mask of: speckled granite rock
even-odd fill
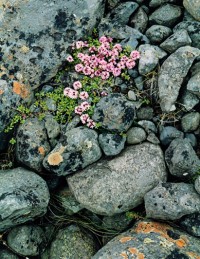
[[[197,130],[198,126],[199,128],[200,122],[200,113],[198,112],[192,112],[185,114],[181,119],[181,125],[183,132],[191,132]]]
[[[184,46],[186,47],[181,47],[175,52],[168,57],[162,65],[161,68],[158,79],[159,95],[161,108],[163,112],[168,112],[172,111],[176,109],[175,105],[183,80],[187,74],[192,64],[196,57],[200,56],[200,49],[195,48],[188,46]]]
[[[10,248],[18,254],[25,256],[36,256],[40,254],[43,249],[44,251],[45,239],[45,235],[43,230],[39,226],[33,225],[21,225],[23,226],[18,226],[12,229],[8,234],[7,239],[7,243]]]
[[[177,138],[183,138],[184,135],[183,132],[180,131],[174,127],[170,126],[166,126],[165,128],[164,126],[160,132],[160,136],[159,138],[162,144],[166,146],[167,145],[169,145],[172,141],[173,140]]]
[[[180,218],[185,215],[191,214],[196,212],[200,213],[200,195],[196,191],[193,184],[180,183],[172,183],[169,182],[165,183],[161,183],[153,189],[147,193],[144,198],[145,204],[146,214],[148,218],[168,220],[175,220]]]
[[[43,165],[48,171],[53,172],[58,176],[65,175],[72,173],[84,168],[89,165],[100,159],[102,153],[99,146],[98,141],[98,136],[95,130],[90,129],[85,127],[80,127],[69,130],[65,133],[60,141],[52,151],[47,155],[43,161]]]
[[[8,250],[8,249],[4,247],[0,247],[0,251],[1,259],[19,259],[19,257],[12,252]]]
[[[127,100],[125,96],[121,94],[118,94],[114,93],[116,94],[111,94],[101,99],[97,105],[96,106],[94,110],[93,120],[101,123],[102,128],[112,131],[123,132],[127,131],[130,127],[133,122],[134,119],[135,107],[133,102]]]
[[[187,90],[196,95],[199,97],[200,97],[200,83],[199,85],[200,79],[200,71],[199,71],[190,78],[187,85]]]
[[[1,209],[0,212],[0,216],[1,220],[0,225],[0,231],[3,231],[22,223],[32,220],[37,217],[44,215],[46,213],[47,207],[49,200],[49,192],[45,181],[41,177],[34,173],[25,169],[21,168],[17,168],[10,170],[0,171],[0,198],[1,196],[0,205]]]
[[[153,25],[146,31],[145,35],[150,39],[151,43],[156,44],[160,43],[168,37],[172,32],[173,31],[169,28],[165,26],[159,25]]]
[[[16,141],[16,157],[18,161],[24,165],[28,166],[29,168],[39,172],[41,172],[43,167],[42,166],[42,162],[47,153],[50,151],[50,146],[47,138],[47,134],[45,126],[43,121],[40,121],[36,118],[30,118],[25,121],[25,123],[20,125],[17,131]]]
[[[126,211],[135,207],[142,203],[145,193],[153,188],[161,181],[166,181],[166,170],[162,151],[159,146],[148,143],[143,143],[141,144],[128,147],[118,156],[110,160],[101,160],[78,173],[67,178],[70,190],[71,190],[75,197],[82,206],[91,211],[98,214],[111,216]]]
[[[167,3],[174,3],[174,4],[178,2],[180,0],[150,0],[149,6],[154,8]]]
[[[119,235],[113,239],[105,246],[96,253],[91,259],[109,259],[124,258],[159,259],[176,259],[180,258],[183,259],[198,258],[200,255],[200,243],[199,239],[191,236],[186,233],[172,227],[170,225],[158,222],[144,220],[136,223],[134,227],[127,231]]]
[[[199,0],[184,0],[183,3],[183,4],[186,9],[196,20],[200,21],[200,4]]]
[[[182,228],[190,234],[197,237],[200,237],[200,215],[199,213],[195,213],[193,214],[184,216],[184,217],[180,219],[179,223]]]

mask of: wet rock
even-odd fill
[[[187,90],[196,95],[199,97],[200,97],[200,83],[199,85],[200,79],[200,72],[197,73],[189,79],[187,86]]]
[[[152,24],[157,24],[165,26],[172,27],[176,24],[181,16],[182,12],[180,7],[175,5],[167,4],[165,5],[163,5],[154,11],[149,17],[149,22]]]
[[[170,53],[172,53],[176,51],[179,48],[184,46],[191,45],[192,41],[190,38],[188,33],[187,30],[183,30],[185,29],[177,31],[163,42],[160,46],[161,48]]]
[[[194,131],[199,127],[200,121],[200,114],[197,112],[190,112],[192,113],[188,113],[181,118],[181,125],[183,132],[190,132]]]
[[[183,138],[184,135],[183,132],[182,132],[178,130],[174,127],[171,126],[167,126],[163,128],[160,133],[160,137],[159,137],[162,144],[166,146],[169,145],[172,141],[173,140],[177,138]]]
[[[0,251],[1,259],[19,259],[19,257],[10,251],[6,248],[4,247],[0,247]]]
[[[196,21],[184,21],[182,22],[181,22],[174,27],[173,30],[175,33],[178,30],[184,29],[187,30],[188,33],[192,41],[192,44],[191,44],[193,47],[200,48],[200,36],[199,32],[200,28],[200,22]]]
[[[123,233],[119,235],[113,239],[93,256],[92,259],[101,259],[132,258],[146,258],[144,259],[163,258],[169,259],[176,258],[189,259],[190,255],[194,258],[200,256],[200,243],[199,239],[191,236],[184,232],[170,226],[170,225],[159,222],[143,220],[136,223],[134,227]]]
[[[142,203],[144,195],[161,181],[166,181],[166,176],[165,165],[162,152],[159,146],[148,143],[143,143],[141,144],[127,147],[120,155],[110,160],[102,160],[88,167],[79,173],[67,178],[70,189],[80,204],[87,209],[97,214],[110,216],[127,211],[137,206]]]
[[[193,236],[200,237],[200,214],[198,213],[194,213],[194,214],[184,216],[186,217],[181,218],[180,222],[179,223],[182,228],[186,231]]]
[[[78,226],[72,225],[63,229],[59,230],[55,238],[51,244],[50,249],[50,255],[49,259],[67,258],[70,259],[78,258],[91,259],[91,258],[95,253],[96,249],[96,245],[93,237],[89,234],[82,231]]]
[[[146,29],[148,22],[148,17],[146,13],[142,7],[141,6],[133,16],[130,21],[130,26],[138,30],[143,34]]]
[[[138,144],[144,141],[145,141],[146,137],[147,137],[146,134],[145,130],[141,128],[137,127],[133,127],[129,129],[127,133],[127,143],[130,144]]]
[[[139,60],[139,68],[138,66],[139,72],[142,76],[143,75],[147,74],[154,70],[154,68],[158,65],[159,59],[161,59],[165,57],[167,55],[166,52],[159,48],[160,47],[149,45],[151,44],[143,44],[145,45],[140,45],[138,50],[139,50],[141,56]]]
[[[99,144],[105,154],[105,155],[109,156],[113,156],[119,154],[124,148],[125,143],[126,139],[126,137],[125,136],[121,136],[118,134],[106,133],[106,132],[99,135]]]
[[[153,44],[158,44],[165,40],[172,32],[172,30],[168,27],[161,25],[152,25],[146,32],[145,34]]]
[[[186,9],[196,20],[200,21],[200,2],[197,0],[184,0],[183,3],[183,4]]]
[[[44,232],[41,227],[34,225],[23,225],[14,228],[8,233],[7,240],[8,246],[14,251],[18,254],[25,256],[35,256],[39,255],[44,248],[45,242],[45,236]]]
[[[94,110],[93,120],[101,123],[101,127],[103,128],[111,131],[124,132],[128,130],[133,122],[134,118],[135,108],[134,104],[126,99],[124,95],[120,94],[111,94],[101,99],[97,104]]]
[[[145,204],[146,214],[148,218],[168,220],[175,220],[180,218],[185,215],[191,214],[196,212],[200,212],[200,196],[195,190],[193,184],[179,183],[172,183],[166,182],[168,183],[161,183],[156,187],[147,193],[144,198]]]
[[[168,57],[162,65],[161,68],[158,79],[159,95],[161,108],[163,112],[168,112],[172,111],[176,109],[175,105],[183,80],[187,74],[192,64],[196,57],[200,56],[200,51],[199,49],[188,46],[184,47],[182,47]]]
[[[192,147],[189,140],[187,139],[181,139],[177,138],[172,141],[170,145],[165,152],[165,160],[171,174],[177,177],[190,177],[194,175],[198,170],[200,166],[200,161],[198,157]]]
[[[79,128],[74,128],[70,130],[65,133],[60,141],[52,151],[47,155],[43,161],[43,165],[48,171],[53,172],[58,176],[65,175],[72,173],[84,168],[90,164],[94,163],[96,161],[100,158],[102,154],[97,140],[98,138],[96,131],[85,127],[77,127]]]
[[[21,168],[16,168],[16,169],[1,171],[0,174],[0,198],[1,196],[0,205],[1,209],[0,214],[1,219],[0,228],[1,232],[22,223],[32,220],[37,217],[44,215],[46,213],[47,207],[49,200],[49,192],[47,186],[45,182],[41,177],[34,173],[25,169]]]
[[[41,172],[43,167],[42,166],[42,162],[45,156],[50,150],[50,146],[48,141],[47,138],[46,128],[45,127],[44,122],[40,121],[36,118],[30,118],[25,121],[25,123],[20,125],[17,131],[16,142],[16,157],[18,161],[24,165],[28,166],[30,168],[39,172]]]

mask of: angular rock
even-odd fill
[[[198,170],[200,166],[200,161],[194,150],[191,145],[190,141],[187,139],[182,139],[178,138],[173,140],[165,152],[165,160],[169,169],[170,173],[175,176],[180,178],[185,177],[189,177],[194,176],[194,175]]]
[[[163,5],[154,11],[149,17],[149,22],[152,24],[157,24],[170,27],[173,27],[178,20],[181,16],[182,13],[181,8],[181,7],[175,5],[167,4],[165,5]]]
[[[193,148],[196,148],[197,146],[197,140],[196,136],[192,133],[185,133],[185,138],[189,140],[191,145],[192,145]]]
[[[25,121],[25,123],[20,125],[17,132],[16,141],[17,139],[16,146],[16,157],[18,161],[24,165],[28,166],[29,168],[39,172],[41,172],[43,167],[42,166],[42,162],[45,156],[50,150],[50,146],[48,140],[45,126],[43,121],[40,121],[36,118],[30,118]]]
[[[168,57],[162,65],[161,68],[158,79],[159,95],[161,108],[163,112],[168,112],[172,111],[176,109],[175,105],[183,80],[187,74],[192,64],[196,57],[200,56],[200,50],[189,46],[185,46],[180,48],[175,52]]]
[[[200,114],[197,112],[190,112],[192,113],[188,113],[184,115],[181,119],[181,125],[183,132],[190,132],[194,131],[199,127],[200,123]]]
[[[10,248],[18,254],[25,256],[35,256],[40,255],[41,251],[44,250],[45,240],[45,236],[44,232],[41,227],[34,225],[24,225],[13,228],[8,234],[7,239],[7,243]]]
[[[131,127],[127,132],[127,143],[130,144],[138,144],[144,141],[145,141],[146,137],[147,137],[146,133],[144,129],[139,127]]]
[[[141,6],[133,16],[130,21],[130,26],[138,30],[143,34],[146,29],[148,22],[148,17],[146,13],[143,9]]]
[[[185,90],[187,91],[184,91],[180,99],[180,103],[184,106],[184,108],[188,111],[192,110],[199,102],[199,99],[196,94],[193,93],[189,90]],[[200,97],[200,93],[199,91],[199,95]]]
[[[199,0],[184,0],[183,3],[183,4],[186,9],[196,20],[200,21],[200,4]]]
[[[137,206],[142,203],[144,195],[161,181],[166,181],[166,176],[165,163],[164,163],[162,151],[159,146],[148,143],[144,143],[128,147],[118,156],[110,160],[102,160],[88,167],[79,173],[72,176],[67,179],[70,189],[79,203],[87,209],[97,214],[110,216],[124,212]]]
[[[94,110],[93,120],[101,123],[101,127],[108,130],[113,131],[120,132],[124,132],[128,130],[133,122],[134,118],[135,108],[133,102],[127,100],[124,95],[114,93],[116,94],[111,94],[101,99],[97,104]]]
[[[174,139],[179,138],[183,138],[184,135],[183,132],[182,132],[178,130],[174,127],[170,126],[167,126],[163,128],[160,133],[160,137],[159,137],[162,144],[166,146],[170,144]]]
[[[154,113],[153,108],[149,106],[150,107],[146,106],[148,107],[142,107],[137,110],[137,119],[140,120],[149,120],[147,119],[151,120],[153,117]]]
[[[144,198],[145,202],[145,206],[146,212],[147,217],[155,219],[170,220],[176,220],[182,217],[182,216],[198,212],[200,212],[200,196],[195,190],[193,184],[179,183],[172,183],[166,182],[168,183],[162,183],[147,193]]]
[[[191,44],[193,47],[200,48],[200,33],[199,35],[200,27],[200,22],[196,21],[184,21],[182,22],[181,22],[174,27],[173,30],[175,33],[178,30],[184,29],[187,30],[188,33],[192,41],[192,44]]]
[[[198,213],[194,213],[194,214],[183,216],[185,217],[181,218],[179,223],[182,228],[186,231],[193,236],[200,237],[200,214]]]
[[[0,230],[1,232],[15,226],[34,219],[35,218],[43,215],[46,213],[47,207],[49,200],[49,192],[45,181],[41,177],[34,173],[25,169],[21,168],[16,168],[16,169],[1,171],[0,174],[0,198],[1,196],[0,205],[1,209],[0,212],[0,216],[1,220],[0,225]]]
[[[160,46],[161,48],[170,53],[172,53],[176,51],[179,48],[184,46],[191,45],[192,41],[190,38],[188,33],[187,30],[183,30],[185,29],[177,31],[163,42]]]
[[[106,245],[97,252],[91,259],[109,259],[126,258],[165,259],[176,259],[180,258],[181,259],[198,258],[200,255],[200,243],[199,239],[191,236],[186,233],[167,224],[162,223],[153,221],[144,220],[136,223],[132,228],[125,232],[119,235],[113,239]]]
[[[153,46],[149,44],[140,45],[140,46],[138,50],[139,50],[141,56],[139,60],[139,73],[142,75],[148,74],[149,73],[158,65],[159,59],[165,58],[164,57],[168,54],[157,46]]]
[[[146,32],[145,34],[153,44],[158,44],[160,43],[168,37],[172,32],[172,30],[168,27],[160,25],[152,25]]]
[[[200,71],[198,72],[193,76],[189,79],[187,86],[187,90],[196,95],[199,97],[200,97],[200,82],[199,84],[200,80]]]
[[[129,225],[133,219],[130,217],[128,217],[126,213],[121,213],[123,214],[119,214],[112,216],[104,216],[102,222],[102,227],[106,229],[121,231],[125,230]]]
[[[59,230],[55,238],[51,244],[50,249],[50,257],[47,259],[55,259],[62,258],[73,259],[78,258],[91,259],[91,258],[95,253],[96,249],[96,245],[93,237],[89,234],[82,231],[79,227],[74,225],[71,225],[67,227]]]
[[[155,125],[152,121],[146,120],[140,120],[139,122],[138,120],[138,125],[140,125],[143,129],[144,127],[144,130],[148,133],[152,132],[157,133],[157,129]]]
[[[126,137],[125,136],[121,136],[118,134],[114,134],[105,132],[99,135],[99,144],[105,154],[105,155],[110,156],[118,155],[124,148],[125,143],[126,139]]]
[[[43,161],[43,165],[47,171],[54,172],[57,176],[66,175],[84,168],[89,165],[100,159],[102,154],[98,142],[98,137],[97,132],[93,130],[85,127],[77,127],[79,128],[74,128],[66,132],[63,137],[53,150],[47,155]]]

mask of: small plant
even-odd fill
[[[72,44],[72,54],[67,56],[67,60],[73,69],[78,73],[83,74],[83,79],[74,82],[73,85],[64,89],[64,94],[67,99],[76,100],[74,110],[75,114],[79,115],[82,123],[87,125],[90,129],[95,127],[98,125],[90,118],[92,117],[95,105],[99,102],[100,98],[107,95],[107,92],[104,88],[108,87],[111,83],[113,78],[120,76],[126,80],[131,79],[127,73],[127,69],[133,69],[136,65],[136,60],[140,58],[139,52],[135,50],[133,51],[128,47],[124,48],[118,43],[114,44],[112,38],[104,36],[102,36],[99,40],[90,38],[86,41],[78,41]]]

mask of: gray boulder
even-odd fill
[[[88,167],[82,171],[74,175],[67,178],[70,189],[79,203],[87,209],[97,214],[110,216],[124,212],[137,206],[142,203],[145,193],[153,188],[161,181],[166,181],[166,171],[162,151],[159,146],[148,143],[144,143],[128,147],[118,156],[110,160],[102,160]]]
[[[196,57],[200,56],[200,50],[189,46],[185,46],[180,48],[175,52],[168,57],[162,65],[161,68],[158,79],[159,95],[161,108],[163,112],[168,112],[172,111],[176,109],[175,104],[176,101],[178,97],[179,91],[181,87],[183,80],[187,74],[192,64]]]
[[[139,127],[131,127],[127,132],[127,143],[130,144],[138,144],[146,140],[147,135],[144,129]]]
[[[35,256],[40,255],[41,251],[44,250],[45,242],[45,236],[44,232],[41,227],[34,225],[24,225],[13,228],[8,234],[7,239],[7,243],[10,248],[18,254],[25,256]]]
[[[184,232],[165,223],[145,220],[137,222],[132,228],[125,232],[117,236],[95,254],[91,259],[116,259],[121,258],[154,259],[176,259],[180,258],[185,259],[189,259],[190,254],[195,259],[200,255],[200,243],[199,239],[191,236]]]
[[[107,96],[101,99],[97,104],[94,110],[93,119],[94,121],[99,122],[101,123],[101,127],[108,130],[113,131],[120,132],[124,132],[128,130],[133,122],[134,118],[135,111],[135,107],[133,102],[127,100],[124,95],[115,93]]]
[[[181,119],[181,125],[183,132],[191,132],[197,130],[198,126],[199,128],[200,122],[200,114],[197,112],[192,112],[185,114]]]
[[[194,175],[198,170],[200,166],[200,161],[189,140],[187,139],[182,139],[178,138],[173,140],[165,152],[165,160],[169,169],[170,173],[175,176],[180,178],[185,177],[189,177],[194,176]]]
[[[200,196],[195,190],[193,184],[179,183],[172,183],[166,182],[168,183],[162,183],[160,184],[152,190],[147,193],[144,198],[146,214],[148,218],[167,220],[176,220],[180,218],[185,215],[191,214],[196,212],[200,212]]]
[[[200,80],[200,71],[199,71],[190,78],[187,85],[187,90],[196,95],[199,97],[200,97],[200,82],[199,84]]]
[[[160,133],[160,140],[162,144],[166,146],[170,144],[172,141],[173,140],[177,138],[183,138],[184,135],[183,132],[180,131],[174,127],[170,126],[167,126],[163,128],[162,129]]]
[[[98,137],[97,132],[93,130],[85,127],[77,127],[79,128],[74,128],[70,130],[65,133],[60,141],[52,151],[47,155],[43,161],[43,165],[48,171],[53,172],[58,176],[65,175],[72,173],[84,168],[89,165],[100,159],[102,154],[98,142]]]
[[[0,251],[1,259],[19,259],[19,257],[4,247],[0,247]]]
[[[197,0],[184,0],[183,3],[183,4],[186,9],[196,20],[200,21],[200,2]]]
[[[192,41],[190,38],[188,33],[187,30],[183,29],[178,31],[177,31],[172,35],[168,38],[161,44],[160,45],[161,48],[170,53],[176,52],[175,51],[179,48],[187,45],[191,45]]]
[[[159,59],[165,58],[164,57],[168,54],[160,48],[156,46],[153,46],[149,44],[143,44],[145,45],[140,45],[138,50],[139,50],[141,56],[139,60],[139,65],[138,69],[140,74],[143,75],[147,74],[154,70],[154,68],[158,65]]]
[[[49,256],[48,259],[56,259],[60,258],[75,259],[75,258],[90,259],[95,254],[96,250],[96,245],[93,237],[89,234],[82,231],[78,226],[74,225],[71,225],[67,227],[59,230],[52,243],[51,243]]]
[[[168,3],[178,3],[176,2],[180,0],[150,0],[149,6],[154,8],[162,5]]]
[[[161,25],[152,25],[146,32],[145,34],[153,44],[158,44],[160,43],[168,37],[172,32],[172,30],[168,27]]]
[[[148,17],[146,13],[142,7],[141,6],[133,16],[130,21],[130,26],[138,30],[143,34],[146,29],[148,22]]]
[[[154,11],[149,17],[149,22],[152,24],[157,24],[165,26],[172,27],[176,24],[178,20],[181,16],[182,13],[181,8],[181,7],[175,5],[167,4],[165,5],[163,5]]]
[[[186,231],[193,236],[200,237],[200,215],[199,213],[195,213],[193,214],[184,216],[184,217],[180,219],[179,223],[182,228]]]
[[[187,111],[191,111],[199,102],[199,99],[195,91],[195,94],[191,92],[193,91],[187,90],[185,90],[182,94],[180,100],[180,102]],[[200,93],[199,91],[199,95],[200,97]]]
[[[34,219],[45,214],[49,200],[49,192],[45,181],[41,177],[34,173],[25,169],[21,168],[16,168],[16,169],[1,171],[0,174],[0,198],[1,196],[0,205],[1,208],[0,213],[1,220],[0,225],[0,230],[1,232],[15,226]]]
[[[49,153],[50,150],[50,146],[48,140],[46,129],[43,121],[40,121],[36,118],[30,118],[23,122],[25,123],[20,125],[17,131],[16,141],[16,155],[17,161],[23,164],[36,171],[41,172],[43,167],[42,166],[42,162],[45,156]]]
[[[125,143],[126,139],[126,137],[118,134],[114,134],[105,132],[99,135],[99,144],[105,154],[105,155],[110,156],[118,155],[124,148]]]

